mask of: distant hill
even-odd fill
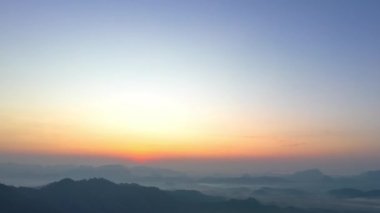
[[[328,176],[323,173],[318,169],[309,169],[311,170],[307,170],[296,172],[288,177],[290,179],[296,181],[331,181],[334,179],[329,176]]]
[[[265,187],[261,187],[253,192],[254,195],[269,196],[294,196],[299,197],[303,196],[308,195],[308,193],[302,190],[293,188],[279,188]]]
[[[39,188],[14,187],[4,185],[0,185],[0,212],[5,213],[23,213],[27,212],[44,213],[144,213],[234,213],[252,213],[256,212],[265,213],[326,213],[332,211],[318,210],[305,210],[294,208],[282,208],[271,205],[264,205],[252,198],[244,200],[228,200],[218,197],[207,196],[198,192],[182,190],[178,191],[164,191],[154,187],[145,187],[135,184],[116,184],[105,179],[92,179],[77,181],[70,179],[64,179]]]
[[[311,169],[309,170],[299,171],[292,174],[287,175],[275,176],[256,176],[244,175],[237,177],[207,177],[200,180],[200,182],[213,183],[225,183],[248,184],[285,184],[289,183],[308,182],[325,182],[325,183],[334,181],[334,178],[324,174],[318,169]]]
[[[209,177],[203,178],[199,180],[200,182],[211,183],[224,183],[243,184],[271,184],[282,183],[286,183],[290,182],[286,179],[282,177],[268,176],[259,176],[241,175],[243,176],[235,177]]]
[[[330,190],[328,193],[333,196],[339,198],[365,198],[369,199],[374,198],[380,198],[380,190],[374,190],[364,191],[356,189],[350,188],[344,188],[340,189]]]
[[[371,170],[373,171],[368,171],[363,173],[359,175],[360,178],[370,180],[376,180],[376,181],[380,180],[380,170]]]
[[[147,167],[145,166],[131,166],[115,165],[93,166],[87,166],[79,165],[81,166],[67,165],[46,166],[34,165],[28,165],[5,163],[0,163],[0,182],[1,182],[13,185],[33,186],[44,185],[50,182],[66,178],[71,178],[77,180],[98,177],[106,178],[115,182],[137,182],[142,183],[155,181],[158,182],[164,182],[169,180],[186,179],[186,174],[179,172],[167,169]]]

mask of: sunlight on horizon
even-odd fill
[[[191,158],[195,159],[282,158],[314,158],[359,156],[364,159],[380,151],[380,113],[379,59],[379,48],[378,11],[370,4],[347,3],[347,8],[341,7],[341,3],[322,4],[318,2],[268,3],[264,1],[171,1],[143,3],[138,1],[75,1],[35,3],[26,0],[22,3],[0,2],[1,54],[0,75],[0,153],[72,154],[122,157],[143,160]]]

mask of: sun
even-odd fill
[[[99,92],[93,97],[96,100],[88,101],[89,109],[86,114],[88,115],[91,125],[108,132],[136,134],[154,136],[163,136],[168,135],[172,136],[185,134],[194,129],[193,127],[199,124],[200,118],[199,104],[194,101],[193,96],[179,93],[174,90],[169,90],[155,87],[151,88],[133,87],[128,87],[120,90],[120,88]]]

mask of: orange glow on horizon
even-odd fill
[[[31,154],[54,155],[96,156],[103,157],[130,160],[139,163],[153,162],[162,160],[181,159],[247,159],[251,158],[255,159],[276,158],[289,158],[293,157],[304,158],[333,155],[338,155],[345,154],[348,149],[342,150],[339,146],[334,148],[325,144],[318,147],[316,146],[301,145],[294,147],[299,145],[296,144],[285,145],[279,144],[275,141],[270,141],[266,140],[266,143],[244,139],[244,140],[237,142],[226,141],[222,142],[209,139],[209,141],[200,142],[184,141],[164,141],[149,139],[151,140],[134,138],[134,140],[128,139],[129,143],[122,140],[106,141],[100,140],[86,141],[84,140],[75,142],[62,140],[52,144],[43,146],[36,144],[36,146],[6,146],[1,147],[3,151]],[[29,141],[28,143],[33,144]]]
[[[276,158],[297,156],[302,157],[333,155],[339,155],[346,152],[360,150],[359,138],[354,138],[350,135],[332,135],[319,133],[315,135],[289,134],[290,130],[299,128],[297,124],[274,119],[264,120],[260,116],[252,117],[238,113],[222,113],[231,109],[212,108],[192,109],[193,105],[188,106],[184,103],[176,103],[177,99],[169,95],[162,99],[157,98],[158,94],[145,92],[141,94],[117,94],[109,98],[104,95],[104,100],[98,101],[98,97],[88,103],[79,104],[78,108],[57,106],[46,108],[31,105],[25,110],[15,108],[3,109],[4,115],[0,115],[4,122],[0,124],[0,151],[49,154],[105,156],[123,159],[130,159],[137,162],[147,162],[165,159],[190,158],[204,159],[231,158]]]

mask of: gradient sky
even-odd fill
[[[307,1],[296,0],[250,1],[225,0],[157,1],[44,0],[0,0],[0,151],[3,156],[37,155],[64,155],[111,157],[143,162],[149,161],[162,162],[220,159],[224,162],[242,159],[247,163],[253,161],[262,168],[266,162],[286,159],[293,164],[324,160],[325,165],[340,159],[342,163],[361,162],[357,169],[380,162],[380,82],[380,1],[323,0]],[[2,156],[3,161],[15,159]]]

